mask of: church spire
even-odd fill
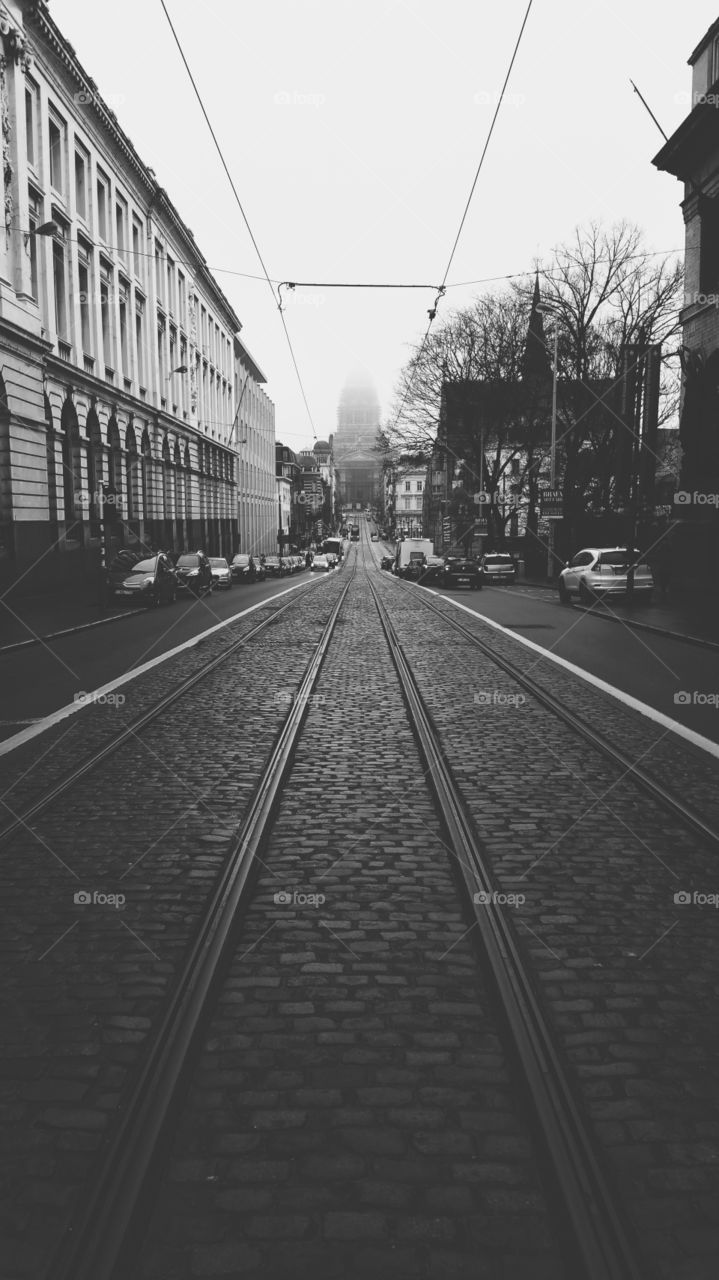
[[[535,276],[535,282],[526,342],[522,360],[521,373],[523,382],[533,382],[540,385],[550,383],[552,378],[551,361],[546,341],[540,298],[539,276],[538,271]]]

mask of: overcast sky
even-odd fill
[[[399,370],[424,330],[434,291],[329,290],[325,281],[439,284],[444,272],[528,0],[328,0],[204,0],[166,0],[271,279],[321,282],[289,296],[285,315],[318,439],[334,431],[340,391],[350,370],[363,367],[373,376],[386,417]],[[527,270],[586,221],[630,219],[644,228],[649,249],[682,250],[681,186],[650,164],[663,139],[628,83],[634,78],[667,134],[687,115],[691,73],[686,59],[719,12],[716,0],[611,0],[535,0],[450,274],[440,316],[494,284],[460,284]],[[268,283],[232,273],[262,274],[159,1],[51,0],[51,12],[143,158],[167,189],[243,323],[242,336],[267,376],[267,390],[276,405],[276,437],[296,448],[312,442],[312,430]]]

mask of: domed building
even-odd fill
[[[378,434],[380,427],[380,405],[375,386],[368,374],[362,369],[350,374],[340,396],[337,431],[333,439],[333,448],[342,505],[363,508],[378,502],[381,478],[381,459],[377,450]]]

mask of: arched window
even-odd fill
[[[83,510],[82,503],[82,487],[83,483],[80,434],[77,414],[72,400],[68,397],[63,404],[61,415],[64,515],[66,526],[65,534],[79,540],[82,521]]]
[[[138,518],[141,471],[141,464],[138,454],[135,432],[131,422],[126,429],[125,443],[126,455],[125,463],[126,473],[126,482],[127,516],[128,520],[134,520]]]
[[[144,428],[141,440],[141,478],[142,512],[143,519],[147,521],[152,518],[153,512],[151,507],[150,490],[150,481],[152,460],[151,446],[148,431]]]
[[[86,423],[86,431],[88,438],[88,484],[89,498],[88,515],[90,523],[90,532],[92,537],[100,537],[100,521],[102,510],[102,489],[103,477],[101,429],[97,414],[93,406],[88,413]]]
[[[111,489],[115,491],[119,504],[122,497],[123,483],[123,472],[121,443],[118,423],[114,411],[108,422],[108,443],[110,452],[109,483]]]
[[[163,440],[162,449],[163,501],[163,517],[166,521],[172,519],[173,511],[172,477],[171,468],[171,459],[169,442],[166,435]]]

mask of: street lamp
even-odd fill
[[[24,239],[26,249],[31,238],[38,236],[48,237],[56,235],[60,232],[60,228],[59,224],[52,220],[41,224],[25,233]]]

